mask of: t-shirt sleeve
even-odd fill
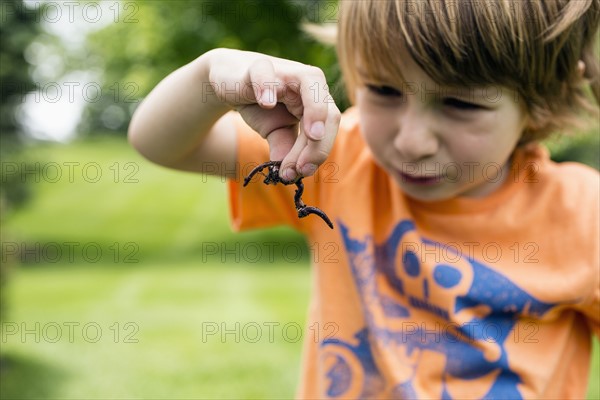
[[[600,214],[600,210],[598,206],[600,200],[598,195],[595,195],[596,200],[593,204],[594,210],[591,221],[589,222],[590,228],[590,241],[592,249],[591,253],[592,261],[591,259],[592,271],[591,280],[593,283],[593,287],[592,292],[583,307],[583,311],[588,320],[589,325],[596,336],[600,339]]]
[[[247,125],[237,113],[233,116],[236,130],[238,179],[228,179],[228,190],[230,214],[232,227],[236,232],[251,229],[272,227],[280,225],[288,225],[300,231],[307,232],[310,219],[299,220],[294,203],[295,185],[271,184],[267,185],[263,183],[264,176],[257,173],[247,186],[243,186],[244,178],[258,165],[270,160],[268,143]],[[303,201],[307,204],[314,205],[314,186],[309,178],[304,179],[305,190],[302,196]],[[262,172],[267,173],[266,169]]]
[[[600,267],[598,261],[598,257],[594,255],[592,265],[596,264],[589,275],[589,280],[592,285],[590,293],[577,308],[585,317],[592,332],[600,339]],[[596,252],[600,252],[600,246],[596,244],[595,249]]]
[[[589,280],[592,285],[591,290],[581,306],[581,310],[586,318],[591,329],[596,336],[600,338],[600,206],[600,177],[597,171],[584,166],[578,166],[577,171],[572,167],[577,174],[571,181],[579,180],[583,182],[580,186],[573,189],[572,192],[577,194],[578,203],[583,204],[589,204],[589,207],[581,207],[583,234],[581,240],[582,248],[589,249],[590,261]]]

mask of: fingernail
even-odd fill
[[[317,166],[315,164],[309,163],[307,164],[305,164],[302,168],[302,175],[305,176],[309,176],[313,175],[316,171],[317,170]]]
[[[325,134],[325,127],[323,122],[319,121],[313,123],[311,127],[310,133],[312,138],[315,140],[320,140],[324,138]]]
[[[292,181],[296,179],[296,172],[291,168],[287,168],[283,171],[282,175],[283,179],[287,181]]]
[[[274,98],[273,92],[271,90],[265,89],[267,90],[263,90],[260,100],[261,104],[268,105],[273,104],[275,99]]]

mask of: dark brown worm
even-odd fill
[[[325,221],[326,224],[332,229],[334,228],[333,224],[325,213],[317,207],[309,206],[305,205],[301,198],[304,190],[304,186],[302,182],[302,178],[299,178],[295,181],[287,181],[279,177],[279,168],[281,164],[281,161],[269,161],[259,165],[252,170],[244,180],[243,187],[247,186],[255,175],[259,173],[265,177],[263,181],[264,184],[274,184],[281,183],[285,185],[295,184],[297,187],[294,198],[295,207],[299,218],[303,218],[311,214],[315,214]],[[261,172],[266,168],[268,168],[268,172],[266,175]]]

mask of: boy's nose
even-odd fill
[[[394,140],[394,145],[399,152],[404,162],[415,162],[434,155],[438,150],[439,142],[437,137],[431,128],[426,115],[420,114],[416,111],[404,110],[399,117],[399,126],[398,131]]]

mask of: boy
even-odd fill
[[[338,52],[352,106],[342,117],[325,89],[325,77],[317,68],[256,53],[222,49],[212,50],[165,78],[138,108],[130,126],[130,141],[144,156],[167,167],[200,172],[217,164],[228,177],[234,228],[242,230],[288,223],[310,237],[310,243],[333,244],[339,253],[316,260],[308,324],[335,327],[316,341],[306,340],[300,398],[582,398],[586,390],[590,353],[590,332],[600,332],[599,233],[599,173],[578,164],[555,165],[537,141],[572,122],[581,109],[593,109],[584,93],[591,81],[597,94],[598,62],[592,51],[599,20],[600,1],[507,2],[383,1],[342,1],[338,35]],[[324,210],[336,226],[332,231],[316,216],[297,219],[291,186],[266,186],[258,181],[242,188],[240,178],[253,166],[269,160],[282,161],[281,178],[289,182],[304,176],[304,202]],[[332,166],[330,179],[312,178],[319,165]]]

